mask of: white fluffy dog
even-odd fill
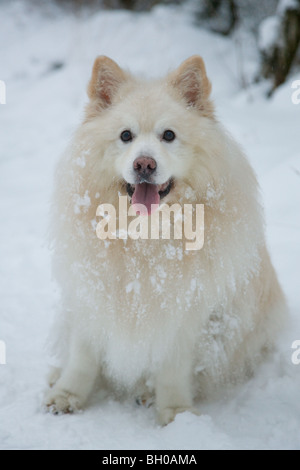
[[[100,57],[96,60],[88,90],[89,98],[85,118],[57,169],[52,221],[55,276],[61,286],[61,308],[57,343],[62,366],[52,374],[45,404],[54,413],[75,411],[85,406],[99,376],[118,388],[122,387],[131,393],[144,397],[150,394],[154,397],[158,420],[162,424],[168,424],[180,412],[193,409],[193,400],[225,384],[244,379],[251,373],[265,351],[272,346],[285,315],[285,302],[265,245],[263,214],[256,177],[240,148],[225,131],[216,118],[210,96],[211,88],[202,59],[194,55],[164,79],[150,82],[136,79],[107,57]],[[112,204],[118,213],[120,195],[127,195],[129,203],[144,204],[151,220],[152,204],[203,204],[205,209],[205,238],[203,250],[186,251],[185,240],[157,240],[131,239],[101,240],[96,236],[97,208],[102,203]]]

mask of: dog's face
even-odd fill
[[[121,69],[115,62],[105,57],[99,57],[96,61],[88,91],[90,99],[87,115],[87,121],[92,124],[94,132],[98,132],[96,139],[101,139],[101,148],[105,142],[100,169],[105,172],[106,178],[112,182],[117,181],[127,192],[133,204],[142,204],[150,215],[152,205],[157,205],[171,193],[177,182],[188,178],[195,158],[195,140],[199,140],[201,129],[194,125],[195,116],[208,120],[214,120],[213,108],[209,98],[211,87],[207,78],[202,58],[195,56],[184,62],[179,69],[169,75],[166,80],[149,83],[137,81]]]

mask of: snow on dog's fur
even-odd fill
[[[159,422],[166,425],[180,412],[193,409],[193,400],[220,388],[224,384],[244,379],[252,372],[263,352],[272,347],[284,316],[284,300],[265,245],[263,218],[256,178],[241,150],[216,119],[210,96],[211,87],[201,58],[196,56],[189,59],[163,80],[149,82],[135,79],[107,57],[100,57],[96,60],[88,90],[89,98],[85,119],[76,134],[70,147],[58,165],[52,219],[55,275],[61,287],[61,308],[57,342],[62,367],[52,375],[45,403],[53,412],[69,412],[85,406],[99,376],[118,388],[122,387],[134,395],[153,393]],[[201,251],[185,251],[185,240],[99,240],[96,235],[96,211],[100,203],[111,203],[117,209],[120,194],[149,206],[151,201],[163,199],[167,204],[205,204],[205,244]],[[148,174],[138,173],[144,164]]]

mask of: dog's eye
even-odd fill
[[[126,130],[122,132],[120,137],[123,142],[126,143],[131,142],[133,140],[133,136],[131,132],[132,131]]]
[[[162,139],[166,142],[170,142],[174,141],[176,137],[174,132],[170,130],[166,130],[163,135]]]

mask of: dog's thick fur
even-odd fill
[[[58,341],[62,366],[50,379],[52,387],[47,394],[46,405],[55,412],[66,412],[82,408],[86,403],[100,374],[117,387],[123,387],[137,395],[153,393],[159,422],[166,425],[180,412],[193,409],[194,396],[203,396],[227,383],[237,382],[249,375],[265,351],[272,346],[284,319],[285,302],[265,245],[263,215],[256,178],[240,148],[225,131],[216,118],[210,96],[211,87],[201,58],[195,55],[164,79],[150,82],[135,79],[107,57],[100,57],[96,60],[88,90],[89,99],[84,120],[57,169],[52,221],[54,254],[54,273],[61,287],[62,295]],[[157,162],[156,184],[162,185],[172,177],[173,187],[163,202],[170,204],[176,203],[205,204],[205,242],[202,251],[185,251],[184,240],[123,240],[101,241],[96,237],[96,210],[100,203],[112,203],[117,209],[119,195],[126,195],[126,183],[133,184],[132,165],[136,158],[146,155]],[[166,129],[174,130],[176,138],[173,142],[164,142],[161,136]],[[130,143],[121,142],[120,134],[129,128],[134,136]]]

